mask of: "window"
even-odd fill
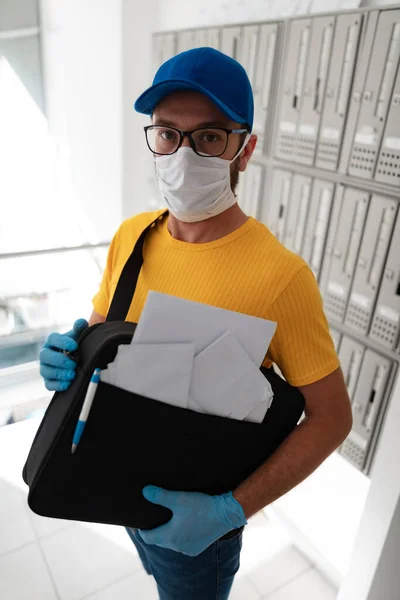
[[[105,263],[108,243],[89,249],[81,247],[96,245],[99,241],[79,206],[74,205],[64,148],[58,148],[49,133],[41,101],[41,89],[38,36],[0,41],[0,162],[1,166],[0,189],[0,424],[25,418],[33,410],[47,405],[52,395],[45,388],[39,373],[38,354],[48,333],[70,329],[75,319],[81,317],[88,318],[92,309],[90,301],[98,286]],[[36,49],[36,70],[31,68]]]

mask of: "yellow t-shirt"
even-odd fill
[[[146,238],[143,251],[144,261],[126,321],[138,322],[149,290],[156,291],[278,322],[277,328],[263,363],[267,368],[273,363],[277,364],[287,381],[295,386],[310,384],[333,372],[340,365],[329,330],[317,282],[310,268],[302,258],[285,248],[262,223],[251,217],[236,230],[217,240],[205,243],[189,243],[174,239],[167,229],[168,217],[156,222]],[[94,310],[103,316],[107,314],[120,274],[140,234],[163,210],[139,214],[124,221],[114,236],[109,249],[106,267],[100,288],[93,300]]]

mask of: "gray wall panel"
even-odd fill
[[[0,31],[17,30],[17,29],[26,28],[39,27],[38,9],[36,0],[1,0],[0,5]]]

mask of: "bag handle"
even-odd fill
[[[150,229],[158,220],[163,218],[168,214],[168,210],[166,210],[150,223],[142,232],[138,238],[131,254],[127,260],[120,275],[114,295],[106,317],[106,322],[113,321],[124,321],[127,315],[135,293],[136,287],[143,261],[143,247],[145,239]]]

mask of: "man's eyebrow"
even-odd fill
[[[176,123],[175,125],[174,123],[161,118],[155,118],[152,124],[155,125],[160,125],[172,127],[176,127]]]
[[[215,127],[219,128],[228,129],[227,124],[220,121],[212,121],[208,122],[202,122],[198,124],[194,129],[211,127]],[[177,128],[178,130],[177,124],[162,118],[158,118],[156,117],[152,125],[158,125]]]

